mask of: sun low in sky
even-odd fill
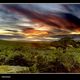
[[[79,35],[80,33],[80,5],[78,4],[63,4],[47,3],[33,3],[29,4],[29,3],[27,4],[0,4],[0,39],[7,40],[22,40],[31,41],[29,40],[34,41],[41,41],[45,40],[43,41],[52,40],[58,40],[60,37],[57,36],[70,35]]]

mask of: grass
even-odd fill
[[[29,73],[29,68],[27,67],[13,66],[4,65],[0,66],[0,72],[1,74],[6,73],[26,73],[24,72]]]

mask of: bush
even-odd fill
[[[31,73],[38,73],[39,71],[36,64],[32,65],[34,66],[29,67]]]
[[[14,65],[17,66],[15,65],[24,66],[32,66],[33,64],[33,62],[27,59],[23,54],[19,53],[15,53],[13,54],[8,56],[6,59],[4,64],[9,65]]]

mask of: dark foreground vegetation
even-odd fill
[[[72,38],[66,37],[58,41],[50,42],[25,42],[5,41],[1,40],[0,43],[0,74],[2,70],[3,73],[7,72],[5,73],[74,73],[72,72],[77,73],[79,73],[80,71],[80,42],[78,41],[74,41]],[[16,70],[18,71],[15,71]]]

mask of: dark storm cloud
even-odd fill
[[[12,30],[6,29],[5,31],[17,32],[19,31],[16,30]]]
[[[20,13],[34,20],[35,19],[45,23],[49,25],[50,25],[54,26],[52,25],[56,26],[60,26],[57,24],[52,22],[47,19],[48,15],[43,15],[36,12],[33,12],[27,9],[26,10],[18,5],[4,5],[12,11],[15,11]],[[45,20],[45,18],[46,18],[46,19]]]
[[[23,36],[19,35],[15,34],[17,35],[0,35],[0,39],[10,39],[14,38],[18,39],[25,38]]]
[[[46,13],[45,14],[45,10],[43,14],[38,11],[41,9],[36,7],[38,6],[35,6],[32,8],[31,4],[25,4],[28,5],[24,8],[20,5],[16,4],[18,5],[14,4],[16,5],[12,4],[14,5],[10,4],[12,5],[7,4],[9,5],[4,5],[4,6],[14,12],[18,12],[19,13],[26,16],[27,17],[28,17],[33,21],[37,20],[35,21],[40,22],[42,22],[46,24],[54,27],[67,29],[71,30],[80,29],[79,25],[80,27],[80,19],[76,16],[73,14],[71,14],[71,12],[75,11],[72,9],[74,8],[70,8],[75,5],[69,5],[65,4],[67,5],[62,5],[64,8],[65,9],[70,12],[70,13],[67,13],[63,12],[65,13],[59,12],[53,12],[55,11],[51,12],[53,11],[50,12],[50,11]],[[80,5],[78,5],[78,7],[80,7]],[[77,5],[76,4],[75,8],[77,6]]]

